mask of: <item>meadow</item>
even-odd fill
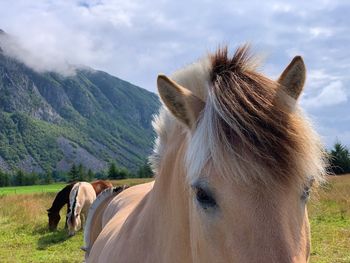
[[[46,193],[56,193],[62,189],[66,184],[64,183],[53,183],[55,184],[40,185],[22,186],[0,187],[0,195],[23,194]],[[111,182],[115,185],[127,185],[131,186],[142,183],[146,181],[149,181],[149,179],[139,178],[131,178],[133,179],[111,180]]]
[[[51,193],[56,193],[62,189],[65,185],[64,183],[54,183],[56,184],[41,185],[21,186],[1,187],[0,188],[0,195],[24,194],[43,193],[48,193],[53,192]]]
[[[346,175],[342,176],[334,176],[329,178],[328,182],[318,193],[314,195],[308,207],[311,227],[312,242],[311,263],[350,263],[350,175]]]
[[[63,219],[59,224],[58,231],[48,232],[46,210],[51,204],[57,190],[64,186],[59,184],[31,187],[18,187],[6,192],[4,188],[0,188],[0,262],[51,262],[82,262],[84,255],[80,248],[83,244],[82,231],[69,239],[64,227]],[[312,242],[311,263],[350,263],[350,175],[345,176],[330,177],[328,183],[312,196],[309,206],[309,212],[312,231]],[[132,185],[151,180],[149,179],[127,179],[112,182],[116,185],[128,184]],[[61,217],[64,218],[65,208],[61,212]]]

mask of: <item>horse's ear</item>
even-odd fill
[[[293,58],[293,59],[281,75],[278,80],[278,83],[284,87],[286,92],[292,97],[297,100],[303,89],[306,77],[306,68],[303,60],[301,56],[297,56]]]
[[[192,92],[173,81],[164,75],[159,75],[157,80],[157,84],[159,93],[162,100],[166,106],[176,118],[186,125],[191,129],[196,125],[199,116],[205,105],[205,104],[202,100],[195,96]]]

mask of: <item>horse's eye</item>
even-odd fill
[[[312,186],[315,180],[314,177],[310,176],[308,179],[308,180],[305,186],[304,187],[303,193],[302,194],[301,199],[306,202],[306,200],[307,202],[310,196]]]
[[[302,195],[301,198],[303,201],[308,201],[308,200],[310,196],[311,188],[309,187],[305,187]]]
[[[215,207],[217,204],[213,196],[207,191],[200,187],[199,187],[195,189],[196,198],[200,205],[205,209],[207,209],[211,207]]]

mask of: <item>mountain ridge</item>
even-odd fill
[[[54,72],[39,73],[14,58],[7,56],[1,50],[0,55],[0,169],[7,170],[23,169],[28,172],[41,172],[51,170],[67,171],[73,163],[81,163],[88,168],[97,171],[105,169],[110,161],[114,161],[120,166],[133,170],[144,163],[147,156],[151,151],[154,137],[154,133],[151,124],[152,116],[157,113],[160,103],[157,95],[111,75],[105,72],[88,68],[78,68],[73,76],[64,76]]]

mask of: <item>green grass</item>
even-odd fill
[[[345,176],[330,177],[328,184],[320,190],[314,200],[310,203],[309,208],[310,221],[312,233],[312,242],[311,263],[350,263],[350,175]]]
[[[84,256],[80,248],[83,244],[82,231],[78,232],[74,237],[69,238],[64,228],[64,223],[62,219],[57,232],[51,232],[47,231],[47,219],[46,210],[50,205],[56,193],[41,193],[41,186],[36,187],[19,187],[17,192],[22,194],[8,194],[0,196],[0,263],[15,262],[82,262]],[[309,207],[309,211],[312,234],[312,242],[311,263],[350,263],[350,175],[330,178],[329,183],[312,197]],[[126,184],[132,185],[149,181],[151,179],[127,179],[123,180],[113,181],[114,186]],[[48,185],[54,187],[64,187],[61,185]],[[29,188],[35,193],[27,194]],[[64,218],[64,208],[61,213],[61,217]]]
[[[83,243],[82,232],[71,238],[68,238],[67,231],[64,230],[64,220],[61,220],[58,231],[53,232],[49,232],[47,228],[47,219],[46,210],[50,205],[56,193],[42,193],[40,194],[32,194],[4,195],[0,197],[0,262],[53,262],[82,262],[83,256],[83,252],[79,249]],[[65,219],[65,208],[61,212],[61,217]]]
[[[56,193],[64,187],[66,185],[63,183],[54,183],[56,184],[42,185],[23,186],[5,187],[0,187],[0,195],[17,194],[26,194],[41,193],[45,193],[52,192]]]
[[[40,185],[24,186],[4,187],[0,187],[0,195],[19,194],[23,194],[44,193],[52,193],[50,192],[56,193],[63,188],[66,184],[64,183],[54,183],[56,184]],[[152,180],[154,180],[150,178],[129,178],[131,179],[114,180],[110,181],[116,186],[119,185],[127,185],[131,186],[151,181]]]
[[[135,185],[149,182],[155,179],[151,178],[128,178],[130,179],[113,180],[111,181],[114,186],[118,186],[125,185],[131,186]]]
[[[57,192],[64,187],[65,184],[53,184],[46,185],[15,187],[6,187],[0,188],[0,263],[25,262],[48,262],[52,263],[65,262],[69,263],[74,262],[83,262],[84,254],[80,248],[83,244],[83,238],[82,231],[78,232],[75,236],[70,238],[64,228],[65,209],[61,209],[61,221],[58,227],[58,231],[52,232],[48,231],[47,226],[48,221],[47,216],[46,209],[50,207],[53,200]],[[132,179],[116,180],[111,182],[115,185],[125,185],[123,184],[133,185],[151,181],[152,179],[148,178],[142,179],[136,178]]]

